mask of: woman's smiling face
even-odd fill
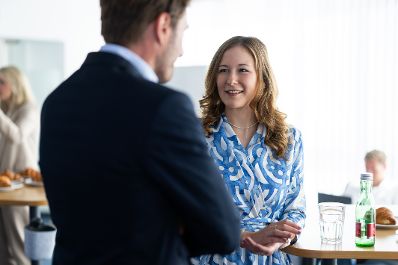
[[[257,72],[255,68],[255,64],[254,59],[247,49],[241,46],[235,46],[225,51],[225,52],[218,68],[217,83],[218,92],[221,99],[225,106],[225,109],[240,109],[250,107],[249,105],[256,93],[257,79]]]

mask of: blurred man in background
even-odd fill
[[[397,193],[398,189],[397,184],[391,183],[387,180],[385,180],[386,168],[386,162],[387,158],[385,153],[379,150],[372,150],[366,154],[364,159],[365,163],[366,172],[369,172],[373,174],[373,193],[375,200],[376,205],[385,205],[398,204],[398,198]],[[358,179],[358,183],[348,183],[346,187],[343,195],[346,196],[351,197],[353,203],[356,203],[360,194],[359,181]]]

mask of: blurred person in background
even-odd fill
[[[26,78],[19,69],[13,66],[8,66],[0,68],[0,173],[9,170],[16,172],[20,172],[29,167],[37,168],[37,160],[39,125],[39,114],[33,99],[30,86]],[[27,206],[0,206],[0,265],[21,265],[30,264],[30,262],[24,253],[24,226],[28,224],[29,215]]]
[[[372,193],[373,193],[376,205],[387,205],[398,204],[398,198],[397,194],[398,188],[398,184],[386,179],[386,162],[387,158],[385,152],[378,150],[373,150],[365,154],[364,160],[366,172],[369,172],[373,174],[373,188]],[[357,183],[348,183],[343,194],[345,196],[351,197],[353,203],[356,203],[360,194],[359,179]]]
[[[189,0],[100,0],[102,33],[106,43],[98,52],[90,53],[81,67],[46,98],[42,111],[42,125],[40,147],[40,164],[53,222],[58,228],[53,260],[54,265],[139,264],[183,265],[189,263],[189,257],[209,253],[230,253],[239,245],[239,217],[217,169],[208,153],[201,126],[194,112],[192,103],[186,95],[159,84],[171,80],[175,60],[182,55],[182,37],[187,26],[186,11]]]
[[[206,77],[204,98],[200,101],[203,127],[206,133],[209,152],[218,166],[223,179],[240,213],[241,227],[241,246],[230,255],[208,255],[193,259],[192,263],[201,265],[228,264],[290,264],[290,256],[279,250],[294,241],[304,225],[305,217],[305,199],[303,185],[303,145],[300,131],[284,122],[286,116],[276,108],[277,87],[269,61],[265,45],[258,38],[237,36],[224,42],[217,51],[212,60]]]

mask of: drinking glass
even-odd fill
[[[334,244],[339,243],[342,241],[344,221],[345,215],[345,205],[341,203],[333,202],[323,202],[318,204],[319,210],[320,234],[322,242]]]

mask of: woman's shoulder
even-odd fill
[[[291,125],[289,125],[288,134],[288,144],[287,155],[288,161],[292,162],[296,161],[297,157],[301,154],[303,149],[302,136],[301,131],[295,127]]]
[[[13,112],[14,114],[12,115],[15,115],[19,117],[22,115],[32,115],[38,114],[38,110],[37,106],[34,102],[30,101],[28,101],[16,107]]]
[[[36,103],[32,101],[28,101],[24,103],[19,106],[19,110],[24,111],[37,111],[38,109]]]
[[[289,124],[288,127],[288,137],[290,141],[298,142],[302,142],[302,134],[300,130],[292,125]]]
[[[24,103],[24,105],[23,103],[21,107],[28,109],[37,109],[37,106],[35,102],[33,101],[28,101]]]

